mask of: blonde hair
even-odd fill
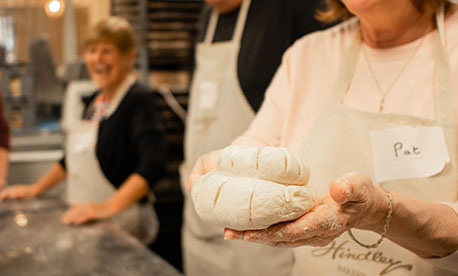
[[[317,13],[316,18],[321,21],[329,23],[330,22],[334,22],[340,20],[344,20],[354,16],[346,7],[340,0],[325,0],[325,8]],[[448,0],[411,0],[416,9],[421,13],[429,6],[435,10],[441,5],[445,4],[447,8],[448,4]]]
[[[136,45],[136,37],[132,27],[127,20],[122,18],[113,16],[106,19],[100,22],[93,27],[90,31],[86,39],[84,45],[85,50],[89,45],[101,42],[106,42],[113,43],[122,53],[126,53],[130,51],[135,49]]]

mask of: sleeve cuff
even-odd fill
[[[428,259],[423,258],[423,260],[443,269],[454,272],[458,272],[458,250],[453,253],[445,257],[439,258],[426,258]]]

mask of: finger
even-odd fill
[[[11,188],[6,190],[5,190],[3,194],[5,199],[14,199],[18,197],[19,197],[17,189],[13,188]]]
[[[301,222],[293,221],[291,222],[281,223],[270,227],[266,229],[258,230],[251,230],[244,232],[243,240],[249,241],[266,243],[298,240],[300,236],[302,238],[306,238],[310,236],[315,235],[315,230],[306,226]]]
[[[302,246],[311,246],[322,247],[327,245],[333,241],[335,239],[324,237],[317,236],[306,239],[299,240],[293,241],[282,242],[272,243],[268,245],[279,248],[294,248]]]
[[[64,213],[61,218],[62,223],[67,224],[67,225],[72,223],[75,211],[76,210],[72,207]]]
[[[69,225],[70,224],[74,224],[77,220],[78,216],[81,211],[78,205],[73,205],[70,209],[66,211],[62,217],[61,221],[65,224]]]
[[[219,154],[220,150],[216,150],[211,152],[205,156],[205,159],[202,164],[202,174],[204,174],[210,171],[217,169],[216,160],[217,155]]]
[[[71,225],[77,225],[81,224],[85,222],[89,219],[87,215],[83,213],[77,212],[73,212],[66,215],[65,216],[62,221],[64,224]]]
[[[90,218],[87,213],[82,213],[74,219],[74,224],[79,225],[84,223],[88,221]]]
[[[3,189],[0,193],[0,201],[1,201],[8,198],[8,196],[10,188],[5,188],[7,189]]]
[[[69,211],[66,212],[62,215],[61,220],[62,223],[67,225],[71,223],[71,214],[70,216]]]
[[[334,201],[342,205],[348,202],[363,202],[367,197],[368,189],[368,184],[372,185],[371,179],[364,175],[357,173],[347,173],[340,178],[331,183],[330,187],[329,192]]]
[[[14,189],[11,191],[10,198],[15,199],[23,198],[27,196],[27,193],[25,189],[19,187],[16,189]]]
[[[211,152],[200,157],[194,166],[191,172],[186,185],[186,189],[187,189],[189,193],[192,189],[193,184],[203,175],[212,170],[216,169],[216,163],[215,161],[216,157],[220,151],[221,150],[216,150]]]
[[[202,174],[202,169],[203,171],[202,165],[202,161],[203,163],[204,156],[201,156],[197,161],[193,168],[192,169],[190,174],[188,178],[188,180],[186,184],[186,188],[188,192],[191,192],[193,184],[199,179]]]
[[[225,237],[223,237],[227,240],[239,240],[243,239],[244,235],[244,233],[243,231],[239,231],[227,228],[224,231]]]

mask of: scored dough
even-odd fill
[[[307,185],[310,176],[309,168],[300,157],[284,148],[278,147],[266,147],[262,148],[243,146],[237,146],[233,145],[225,148],[217,155],[216,162],[218,169],[235,175],[242,176],[252,177],[265,180],[288,185]]]
[[[263,229],[280,222],[293,220],[301,216],[310,210],[314,205],[314,200],[315,196],[313,190],[302,186],[293,185],[289,186],[254,178],[238,176],[225,172],[214,170],[204,175],[193,185],[192,194],[192,198],[197,214],[204,220],[210,223],[220,226],[238,230]]]

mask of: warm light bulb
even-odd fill
[[[60,2],[57,0],[53,0],[50,2],[49,3],[48,7],[51,12],[54,13],[58,12],[60,10],[61,6]]]
[[[56,18],[61,16],[63,13],[65,7],[65,3],[61,0],[48,0],[45,5],[45,11],[48,16],[52,18]]]

